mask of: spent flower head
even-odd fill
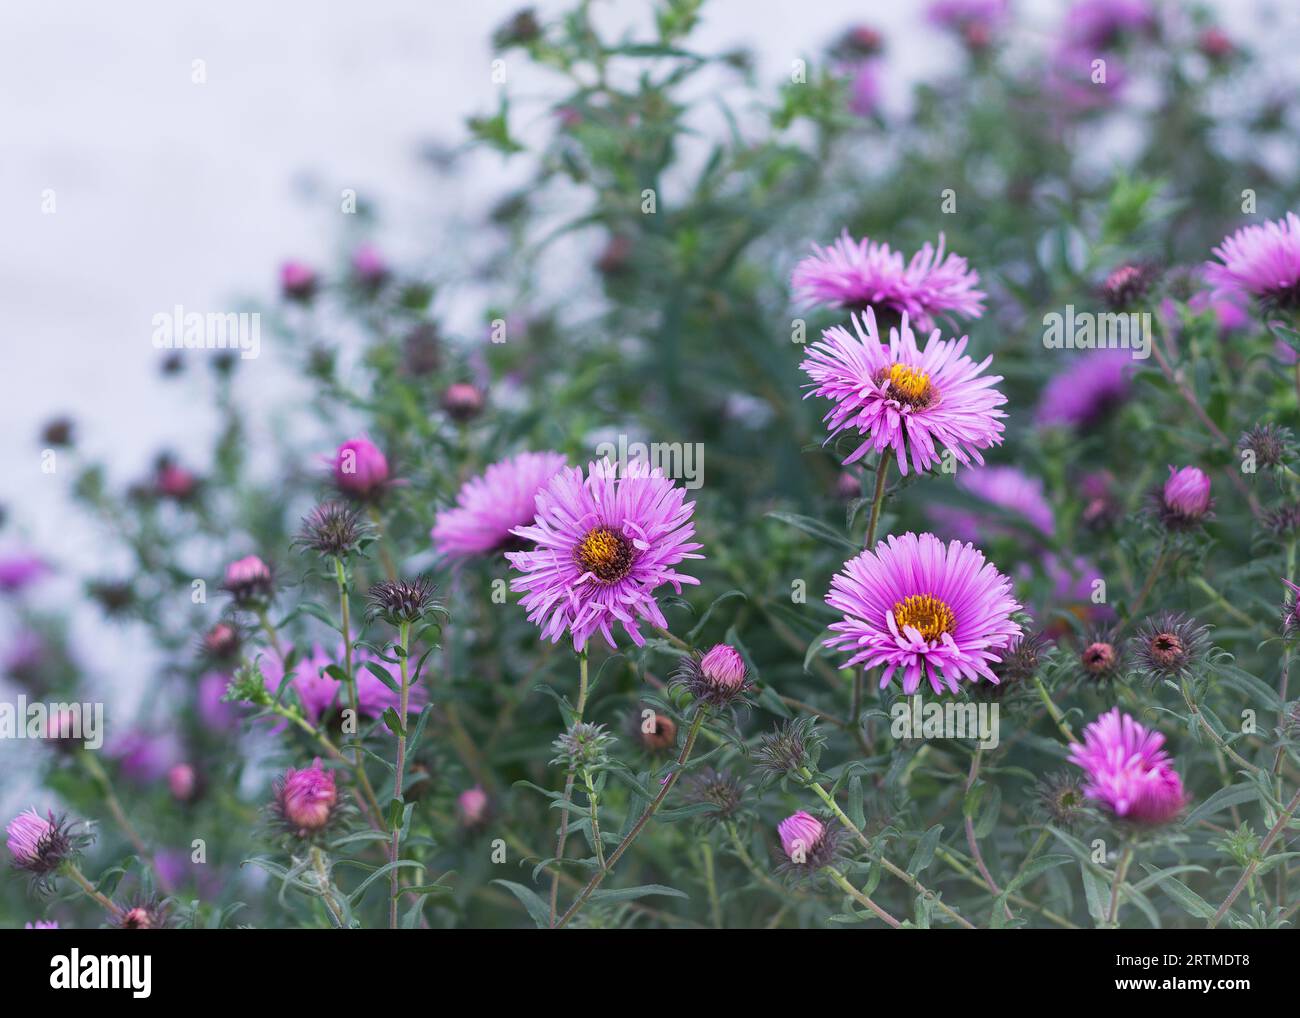
[[[817,729],[815,717],[805,716],[780,723],[772,732],[762,735],[752,753],[755,763],[771,777],[781,776],[798,771],[806,765],[815,766],[824,738]]]
[[[379,617],[394,626],[414,624],[434,613],[444,611],[442,604],[435,598],[436,586],[428,576],[421,575],[409,580],[394,580],[382,581],[371,586],[368,593],[368,617],[372,620]]]
[[[314,508],[310,514],[303,519],[301,528],[295,542],[299,546],[316,552],[326,558],[344,559],[361,548],[373,534],[373,528],[358,510],[338,502],[327,502]]]
[[[607,758],[610,746],[616,741],[614,736],[608,733],[602,724],[587,722],[576,722],[553,742],[553,748],[557,755],[550,761],[553,765],[564,766],[574,769],[592,769],[603,764]]]
[[[1164,612],[1146,619],[1130,640],[1129,648],[1138,670],[1150,680],[1171,679],[1177,680],[1191,673],[1194,668],[1203,662],[1209,649],[1209,627],[1197,623],[1195,619],[1180,613]]]

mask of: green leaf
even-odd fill
[[[549,905],[535,892],[529,888],[517,883],[497,878],[493,883],[502,885],[513,894],[523,905],[538,928],[548,928],[550,924],[550,912]]]
[[[907,868],[908,873],[915,876],[924,871],[932,861],[943,830],[943,825],[935,825],[928,830],[919,841]]]

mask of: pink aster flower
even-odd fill
[[[919,473],[925,471],[941,457],[936,446],[944,446],[961,464],[984,463],[979,451],[1002,442],[1005,395],[993,388],[1002,376],[982,376],[992,357],[978,364],[964,354],[968,339],[941,340],[938,328],[932,331],[923,350],[919,349],[905,312],[899,327],[890,330],[888,345],[881,341],[874,312],[869,307],[864,320],[851,316],[856,337],[840,325],[824,331],[822,339],[811,345],[801,368],[812,380],[810,394],[831,398],[835,403],[825,416],[832,438],[852,428],[867,439],[844,462],[850,464],[872,451],[894,450],[902,474],[908,474],[908,458]]]
[[[58,921],[38,920],[34,922],[29,922],[25,924],[25,929],[60,929]]]
[[[957,473],[957,487],[977,498],[1020,519],[1049,539],[1055,530],[1054,513],[1045,496],[1042,481],[1011,466],[987,466]],[[948,532],[964,541],[975,543],[983,536],[1015,534],[1015,530],[1002,524],[953,507],[935,506],[929,510],[931,516],[944,524]]]
[[[979,26],[990,30],[998,26],[1005,20],[1007,13],[1007,0],[935,0],[927,7],[926,17],[930,23],[939,27],[965,32],[973,26]]]
[[[1124,36],[1150,30],[1155,24],[1155,16],[1150,0],[1079,0],[1067,10],[1063,27],[1064,43],[1090,51],[1110,49],[1123,41]]]
[[[448,557],[463,558],[490,553],[515,544],[512,529],[531,523],[536,513],[536,497],[549,481],[567,465],[565,457],[558,452],[523,452],[489,466],[483,474],[468,481],[458,492],[456,507],[440,512],[430,535],[437,550]]]
[[[0,592],[11,593],[21,591],[46,575],[50,570],[43,560],[34,555],[22,553],[0,557]]]
[[[846,228],[839,239],[828,249],[812,244],[814,255],[801,260],[792,273],[792,285],[796,300],[808,306],[820,304],[862,311],[871,308],[893,320],[906,314],[922,331],[931,328],[933,315],[949,312],[977,319],[982,314],[984,293],[976,289],[980,278],[963,257],[944,252],[945,238],[941,232],[937,249],[926,243],[905,265],[902,253],[892,251],[888,244],[864,238],[855,243]]]
[[[1044,386],[1035,415],[1039,424],[1049,426],[1069,426],[1086,429],[1097,425],[1114,409],[1126,401],[1130,393],[1133,362],[1129,352],[1117,349],[1099,349],[1081,354]]]
[[[33,809],[29,808],[14,818],[6,827],[7,839],[7,847],[16,865],[26,868],[34,866],[41,862],[43,852],[42,843],[48,843],[55,833],[57,828],[52,816],[48,819],[42,817]]]
[[[1084,728],[1084,742],[1070,745],[1070,760],[1086,772],[1084,791],[1089,798],[1102,803],[1118,817],[1142,824],[1163,824],[1175,818],[1188,802],[1180,776],[1172,768],[1169,756],[1161,747],[1165,740],[1163,735],[1151,730],[1115,708]]]
[[[273,810],[288,829],[299,837],[304,837],[323,828],[329,823],[338,799],[334,773],[322,768],[320,759],[316,758],[310,768],[299,770],[290,767],[276,783]]]
[[[364,243],[353,252],[351,259],[351,270],[356,280],[364,286],[377,287],[388,278],[389,268],[381,251],[374,244]]]
[[[612,648],[615,644],[611,624],[620,623],[636,645],[644,645],[638,619],[645,619],[658,628],[668,626],[653,593],[666,582],[679,594],[682,584],[699,584],[698,580],[673,569],[684,560],[704,558],[696,552],[702,545],[692,542],[694,502],[685,500],[685,491],[644,462],[632,462],[622,474],[609,460],[590,463],[585,479],[580,468],[564,468],[537,497],[535,523],[514,528],[512,533],[537,545],[533,551],[506,553],[506,558],[523,575],[512,580],[512,589],[523,593],[529,619],[542,627],[542,636],[556,643],[566,631],[572,634],[575,649],[582,651],[593,633],[601,633]]]
[[[318,279],[314,269],[302,262],[291,260],[282,264],[280,271],[280,280],[282,293],[286,298],[299,301],[308,301],[315,294],[318,284]]]
[[[896,671],[902,670],[903,693],[911,695],[926,677],[936,693],[958,690],[958,680],[999,682],[990,665],[1001,660],[1000,654],[1022,630],[1010,615],[1021,608],[1012,595],[1012,584],[974,546],[955,541],[946,545],[932,534],[908,534],[892,536],[847,562],[842,572],[835,575],[825,602],[845,617],[829,627],[835,634],[825,646],[851,654],[841,667],[884,665],[879,686],[886,687]]]
[[[1225,239],[1213,252],[1221,261],[1206,263],[1205,274],[1216,298],[1257,298],[1274,307],[1293,309],[1300,307],[1300,217],[1289,211],[1285,219],[1244,227]]]
[[[826,835],[825,825],[815,817],[803,811],[799,811],[782,821],[778,826],[778,832],[784,852],[792,862],[801,863],[806,861]]]
[[[364,498],[369,498],[384,488],[389,482],[389,465],[384,453],[372,442],[363,436],[343,442],[338,448],[331,461],[335,483],[343,493]]]
[[[313,645],[308,655],[297,662],[290,685],[299,698],[305,716],[314,724],[347,706],[347,693],[343,682],[329,674],[326,669],[344,660],[344,649],[341,645],[333,657],[318,645]],[[364,650],[355,650],[353,656],[353,671],[357,688],[358,713],[364,717],[377,718],[390,706],[397,709],[400,697],[367,666],[368,662],[389,673],[396,683],[398,677],[392,674],[395,667]],[[266,654],[260,665],[268,691],[274,696],[283,681],[284,671],[277,654]],[[428,700],[422,687],[412,685],[408,697],[408,713],[418,713]]]
[[[467,827],[476,827],[486,819],[489,802],[487,794],[480,786],[475,786],[460,793],[457,799],[457,804],[462,823]]]

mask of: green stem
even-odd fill
[[[555,868],[552,874],[549,903],[550,907],[550,925],[554,928],[558,911],[558,892],[561,860],[563,859],[568,835],[568,802],[570,801],[575,780],[575,768],[571,765],[568,769],[566,775],[564,801],[562,808],[555,855]],[[588,691],[588,652],[585,647],[579,654],[579,691],[573,724],[581,724],[584,715]]]
[[[1105,925],[1109,928],[1116,928],[1121,890],[1133,855],[1132,842],[1125,842],[1113,879],[1109,904]]]
[[[972,858],[987,887],[996,899],[1002,896],[1002,891],[993,877],[982,856],[975,830],[974,819],[970,812],[963,811],[965,831]],[[965,791],[968,795],[978,777],[983,750],[978,746],[973,755],[970,769],[965,787]],[[1004,903],[1004,910],[1008,922],[1014,918],[1009,906]]]
[[[63,872],[78,885],[86,895],[96,901],[115,920],[121,916],[122,910],[110,899],[101,892],[97,890],[74,863],[68,862],[64,864]]]
[[[1254,773],[1259,773],[1261,768],[1245,759],[1227,744],[1209,723],[1194,700],[1190,688],[1188,678],[1184,675],[1181,680],[1181,689],[1183,697],[1190,713],[1218,747],[1241,766]]]
[[[93,778],[99,785],[109,811],[115,822],[125,835],[140,859],[150,867],[164,892],[169,893],[173,890],[169,882],[157,868],[153,854],[129,820],[115,792],[109,775],[92,751],[83,748],[79,755],[82,762]]]
[[[719,929],[723,928],[721,905],[717,887],[712,848],[708,841],[701,841],[701,849],[706,885],[714,928]]]
[[[827,866],[823,869],[837,885],[856,901],[866,907],[887,924],[896,929],[901,928],[901,922],[874,902],[871,898],[854,887],[840,871],[833,866]]]
[[[329,914],[335,928],[345,928],[346,924],[342,911],[334,895],[332,884],[323,851],[317,846],[311,846],[311,858],[319,889],[319,895]]]
[[[1067,722],[1065,721],[1064,716],[1051,698],[1040,677],[1036,675],[1034,681],[1036,688],[1050,716],[1068,743],[1073,743],[1078,741]]]
[[[1135,621],[1140,610],[1151,591],[1163,567],[1167,552],[1167,541],[1162,537],[1159,547],[1158,553],[1147,576],[1143,586],[1132,605],[1128,610],[1129,622]]]
[[[871,858],[917,893],[934,902],[935,906],[963,927],[969,929],[976,929],[973,925],[926,887],[914,876],[896,865],[874,849],[859,827],[845,814],[833,797],[822,786],[807,768],[803,766],[797,773],[803,778],[807,785],[831,810],[844,826],[852,832]]]
[[[586,793],[588,798],[589,811],[592,833],[592,839],[598,865],[604,866],[604,849],[600,831],[598,816],[598,794],[595,788],[590,769],[583,767],[583,775]]]
[[[553,928],[563,928],[581,908],[646,826],[674,786],[692,752],[707,709],[702,705],[697,705],[687,738],[670,775],[655,798],[646,808],[628,833],[610,856],[606,865],[597,870],[578,897]]]
[[[358,726],[360,721],[359,698],[353,664],[353,648],[350,637],[350,603],[347,576],[342,559],[335,558],[335,574],[340,603],[341,632],[344,642],[344,666],[347,689],[353,724]],[[364,767],[364,758],[359,731],[353,746],[353,770],[363,793],[362,805],[368,810],[371,802],[378,812],[377,798]]]
[[[872,504],[869,517],[864,546],[866,550],[874,549],[876,532],[884,499],[890,460],[888,452],[881,454],[876,471],[876,480]]]
[[[1282,831],[1290,821],[1292,816],[1300,805],[1300,789],[1298,789],[1260,845],[1257,856],[1248,866],[1235,886],[1221,905],[1212,919],[1207,922],[1207,928],[1215,928],[1230,908],[1243,889],[1251,880],[1258,866]]]
[[[403,621],[399,626],[400,660],[400,679],[399,714],[393,799],[399,803],[403,802],[405,764],[406,760],[406,729],[409,700],[409,664],[408,660],[411,623]],[[399,872],[396,864],[399,858],[402,826],[401,817],[394,817],[390,847],[390,862],[393,867],[390,873],[389,929],[396,929],[399,891]]]

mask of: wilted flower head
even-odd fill
[[[43,817],[32,807],[14,817],[6,827],[7,845],[15,866],[30,873],[40,882],[51,876],[90,841],[88,833],[78,833],[75,826],[49,812]]]
[[[290,260],[282,264],[280,272],[281,291],[286,298],[302,302],[310,300],[317,290],[318,280],[314,269],[304,263]]]
[[[871,308],[883,323],[892,324],[907,316],[917,328],[928,332],[936,315],[948,313],[977,318],[982,314],[984,293],[978,290],[979,275],[968,267],[966,259],[944,251],[945,238],[941,233],[937,249],[927,242],[906,265],[901,252],[892,251],[888,244],[864,238],[856,243],[845,228],[840,238],[827,249],[812,244],[814,254],[801,261],[792,272],[792,285],[796,301],[808,306],[821,304],[864,312]]]
[[[1290,429],[1267,422],[1252,427],[1242,434],[1237,444],[1238,451],[1248,451],[1254,455],[1256,467],[1271,469],[1282,465],[1289,459],[1293,457],[1295,452],[1293,435]]]
[[[381,493],[388,484],[390,479],[388,462],[382,450],[367,438],[359,437],[343,442],[338,448],[332,460],[333,477],[337,486],[343,493],[362,499],[370,499]]]
[[[436,611],[441,611],[442,607],[435,596],[436,587],[429,577],[422,575],[410,580],[399,580],[385,581],[372,585],[368,594],[369,613],[371,618],[381,618],[395,626],[415,623]]]
[[[741,804],[744,793],[739,781],[728,772],[716,770],[706,766],[686,782],[686,797],[688,802],[707,804],[713,808],[702,816],[703,820],[714,823],[724,821],[735,815]]]
[[[697,652],[682,658],[672,682],[687,690],[696,700],[718,707],[726,706],[743,697],[749,688],[748,667],[739,651],[727,644],[717,644],[705,653]]]
[[[651,716],[643,719],[641,715],[637,715],[637,730],[642,747],[649,753],[664,753],[673,749],[677,742],[677,723],[669,716],[655,711]]]
[[[316,758],[311,767],[301,770],[290,768],[276,782],[272,811],[289,832],[300,838],[304,838],[321,830],[329,823],[339,802],[333,771],[323,770],[320,759]]]
[[[1078,355],[1067,368],[1055,375],[1043,388],[1036,413],[1037,422],[1046,426],[1069,426],[1081,429],[1095,427],[1130,395],[1133,363],[1128,351],[1113,349],[1097,349]]]
[[[430,534],[438,552],[455,559],[494,552],[520,543],[511,531],[532,522],[536,514],[536,496],[568,464],[561,453],[549,452],[525,452],[491,465],[482,474],[465,483],[458,493],[456,507],[441,511]]]
[[[608,461],[590,463],[585,479],[580,468],[563,468],[536,497],[537,515],[532,525],[516,527],[512,533],[535,544],[533,551],[507,552],[506,557],[521,576],[512,579],[511,589],[522,593],[529,620],[542,627],[542,636],[556,642],[567,632],[580,652],[594,633],[600,633],[611,647],[616,646],[611,626],[619,623],[637,646],[644,645],[639,619],[661,628],[668,627],[653,591],[667,583],[679,594],[683,584],[698,584],[698,580],[673,568],[686,559],[698,559],[700,545],[692,541],[694,503],[685,499],[685,490],[643,462],[632,461],[622,473]]]
[[[991,357],[978,364],[964,354],[968,339],[942,341],[936,328],[921,350],[905,314],[884,345],[877,329],[875,312],[868,308],[864,319],[851,316],[856,336],[839,325],[823,331],[823,338],[811,345],[800,367],[812,380],[809,394],[830,398],[834,404],[824,418],[833,438],[850,429],[866,439],[844,462],[853,463],[874,449],[878,454],[892,448],[902,474],[908,474],[908,460],[921,473],[940,460],[939,446],[948,450],[961,464],[984,463],[979,450],[1002,443],[1005,396],[992,387],[1002,376],[980,376],[991,362]]]
[[[1242,228],[1224,240],[1213,252],[1221,261],[1206,264],[1206,278],[1214,286],[1214,296],[1256,298],[1270,308],[1289,310],[1300,308],[1300,217],[1289,211],[1285,219]]]
[[[372,528],[358,510],[338,502],[328,502],[314,508],[304,520],[295,543],[330,558],[345,558],[357,550],[361,544],[372,532]]]
[[[999,695],[1003,694],[1008,686],[1029,681],[1037,675],[1045,654],[1051,645],[1046,635],[1040,631],[1028,634],[1022,633],[1014,638],[1003,653],[1001,662],[994,670],[1000,681],[998,685],[991,687],[990,691]]]
[[[1189,466],[1180,468],[1169,466],[1170,474],[1160,493],[1156,510],[1162,522],[1170,529],[1187,529],[1202,521],[1210,512],[1212,505],[1210,494],[1211,484],[1209,476],[1198,468]]]
[[[1141,263],[1127,263],[1120,266],[1110,272],[1102,283],[1101,292],[1102,299],[1111,310],[1120,311],[1127,310],[1139,302],[1147,294],[1158,275],[1158,270],[1152,265]]]
[[[946,545],[933,535],[909,533],[891,536],[847,562],[843,570],[834,576],[826,604],[844,613],[843,620],[832,624],[826,646],[850,654],[841,667],[882,668],[880,688],[888,686],[896,671],[901,671],[903,692],[910,696],[926,678],[935,692],[958,691],[958,681],[998,680],[991,666],[1001,660],[1001,653],[1022,630],[1011,616],[1022,607],[1012,597],[1012,584],[974,546],[954,541]]]
[[[602,763],[615,739],[608,733],[603,725],[589,722],[576,722],[563,734],[554,741],[553,747],[558,755],[550,763],[558,765],[565,765],[574,769],[589,768]]]
[[[814,718],[805,716],[780,723],[774,730],[759,737],[758,744],[752,754],[758,766],[774,777],[797,771],[814,760],[820,749],[823,738],[816,728]]]
[[[1059,771],[1042,779],[1036,787],[1036,801],[1040,813],[1056,825],[1067,829],[1076,825],[1089,816],[1091,811],[1084,790],[1082,778]]]
[[[1187,801],[1180,776],[1173,769],[1168,755],[1161,747],[1165,740],[1162,734],[1149,730],[1129,716],[1114,708],[1084,729],[1084,742],[1072,744],[1069,751],[1071,761],[1084,770],[1086,777],[1084,789],[1088,797],[1105,805],[1116,817],[1145,825],[1163,824],[1173,819],[1182,811]]]
[[[1151,679],[1177,679],[1182,677],[1203,660],[1209,643],[1207,626],[1197,624],[1195,620],[1179,613],[1162,613],[1146,619],[1130,642],[1131,650],[1140,669]]]
[[[1084,642],[1079,657],[1079,664],[1085,678],[1097,682],[1104,682],[1115,678],[1120,672],[1124,664],[1122,649],[1109,632],[1097,631],[1090,635]]]
[[[274,591],[274,582],[271,569],[262,559],[255,555],[250,555],[231,563],[226,567],[223,588],[231,594],[236,604],[242,606],[252,606],[269,601]]]
[[[478,785],[461,792],[457,799],[457,805],[462,824],[471,828],[481,825],[487,817],[489,803],[488,794]]]

